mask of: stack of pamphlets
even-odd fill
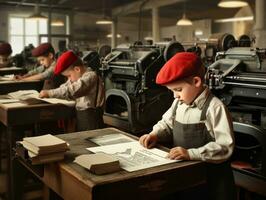
[[[46,135],[30,137],[25,137],[21,143],[22,144],[24,148],[28,150],[28,155],[33,165],[34,164],[40,164],[58,161],[64,159],[64,153],[68,150],[69,150],[68,144],[63,140],[57,137],[50,134],[46,134]]]

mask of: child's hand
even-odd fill
[[[140,137],[139,141],[141,145],[142,145],[146,148],[150,148],[154,147],[157,142],[158,139],[156,134],[150,133],[151,134],[146,134]]]
[[[14,78],[14,80],[22,80],[23,78],[23,76],[19,75],[15,75]]]
[[[49,97],[48,90],[42,90],[39,94],[40,99],[41,98],[44,98]]]
[[[171,159],[178,160],[190,160],[189,154],[188,154],[187,150],[181,147],[175,147],[171,149],[167,157]]]

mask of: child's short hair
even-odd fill
[[[80,66],[78,67],[82,66],[83,68],[84,65],[82,60],[78,57],[76,61],[72,62],[74,63],[70,65],[69,68],[74,68],[76,66]]]

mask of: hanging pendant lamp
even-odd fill
[[[219,7],[228,8],[234,8],[247,6],[249,4],[244,0],[221,0],[218,4]]]

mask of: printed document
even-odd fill
[[[100,146],[107,145],[123,143],[128,142],[130,142],[137,141],[125,135],[121,134],[117,133],[119,134],[109,134],[100,136],[92,137],[87,138],[87,140],[89,140]]]
[[[88,150],[95,153],[101,152],[112,155],[119,159],[120,165],[123,169],[130,172],[148,168],[156,166],[158,166],[170,163],[177,162],[177,160],[171,160],[165,157],[169,154],[168,153],[159,149],[155,148],[151,149],[147,149],[140,145],[138,141],[135,141],[131,142],[116,144],[102,146],[87,148],[87,150]]]

